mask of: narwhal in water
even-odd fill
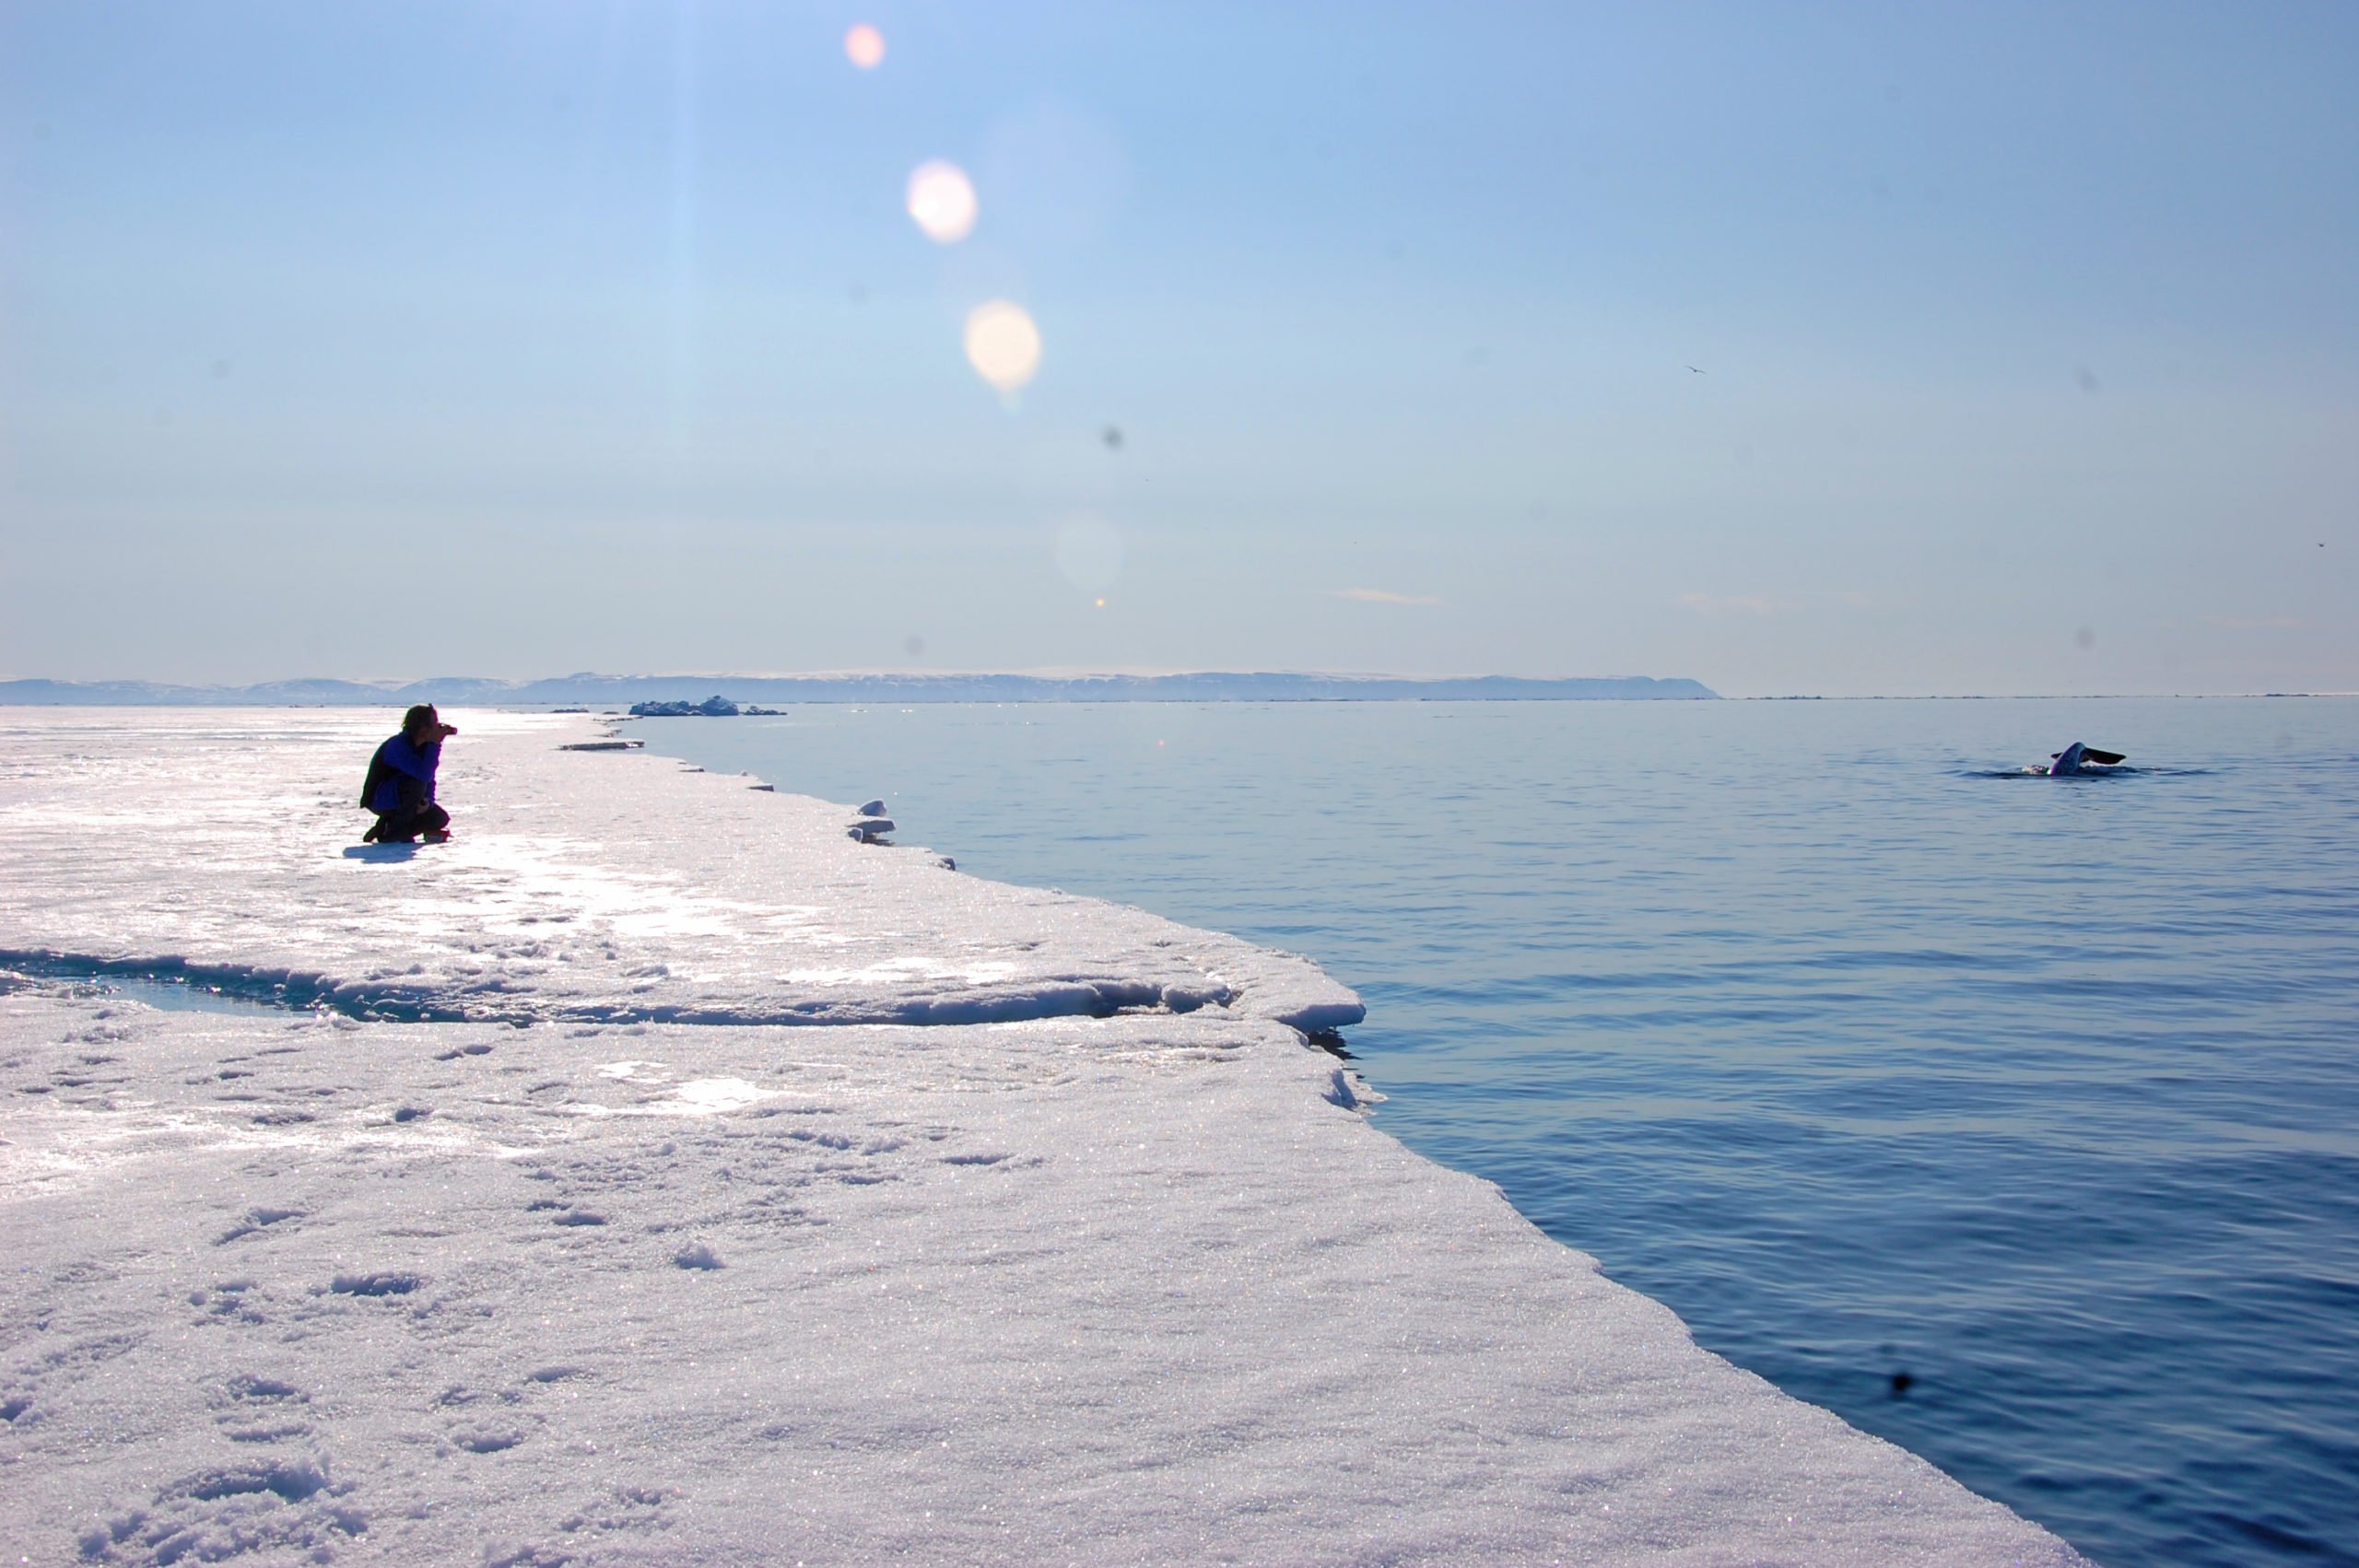
[[[2099,774],[2125,761],[2125,755],[2088,747],[2083,743],[2076,741],[2060,753],[2052,754],[2050,764],[2044,767],[2035,766],[2026,771],[2052,777],[2086,776]]]

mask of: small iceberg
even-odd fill
[[[683,700],[651,700],[633,704],[629,710],[631,717],[781,717],[784,710],[752,705],[741,706],[716,694],[701,703],[692,703]]]
[[[2091,748],[2077,740],[2059,754],[2052,754],[2050,763],[2043,767],[2036,765],[2026,771],[2051,777],[2092,776],[2104,773],[2126,760],[2125,755]]]

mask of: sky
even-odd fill
[[[2347,4],[1551,5],[752,4],[752,0],[0,1],[0,675],[202,682],[571,673],[1258,669],[1694,677],[1730,696],[2359,690],[2359,8]],[[975,204],[915,203],[911,175],[935,162],[962,173]]]

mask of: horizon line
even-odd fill
[[[679,671],[619,673],[596,670],[526,677],[469,675],[392,676],[301,675],[243,683],[172,681],[144,677],[65,678],[0,673],[0,688],[41,685],[57,688],[150,686],[168,691],[232,694],[309,684],[338,685],[382,690],[390,696],[405,688],[448,681],[522,687],[569,681],[774,681],[778,682],[1015,680],[1058,682],[1262,676],[1298,680],[1412,685],[1503,682],[1539,685],[1634,682],[1695,685],[1721,701],[2103,700],[2330,698],[2359,696],[2359,690],[1990,692],[1762,693],[1730,696],[1693,677],[1638,675],[1537,675],[1500,673],[1438,674],[1335,670],[1050,666],[1018,670],[847,669],[818,671]]]

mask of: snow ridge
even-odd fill
[[[198,963],[174,953],[108,954],[0,949],[0,971],[65,981],[148,980],[195,987],[260,1005],[327,1011],[362,1021],[393,1023],[500,1022],[523,1026],[536,1022],[808,1026],[896,1024],[950,1027],[1071,1016],[1107,1017],[1146,1010],[1183,1014],[1207,1005],[1227,1006],[1237,995],[1227,985],[1168,983],[1085,976],[1043,976],[1025,985],[983,988],[953,997],[852,998],[836,1000],[712,1006],[550,999],[507,989],[499,977],[473,981],[394,977],[339,980],[323,974],[226,963]],[[1279,1018],[1308,1034],[1329,1034],[1359,1018],[1320,1022],[1344,1010],[1312,1002]]]

